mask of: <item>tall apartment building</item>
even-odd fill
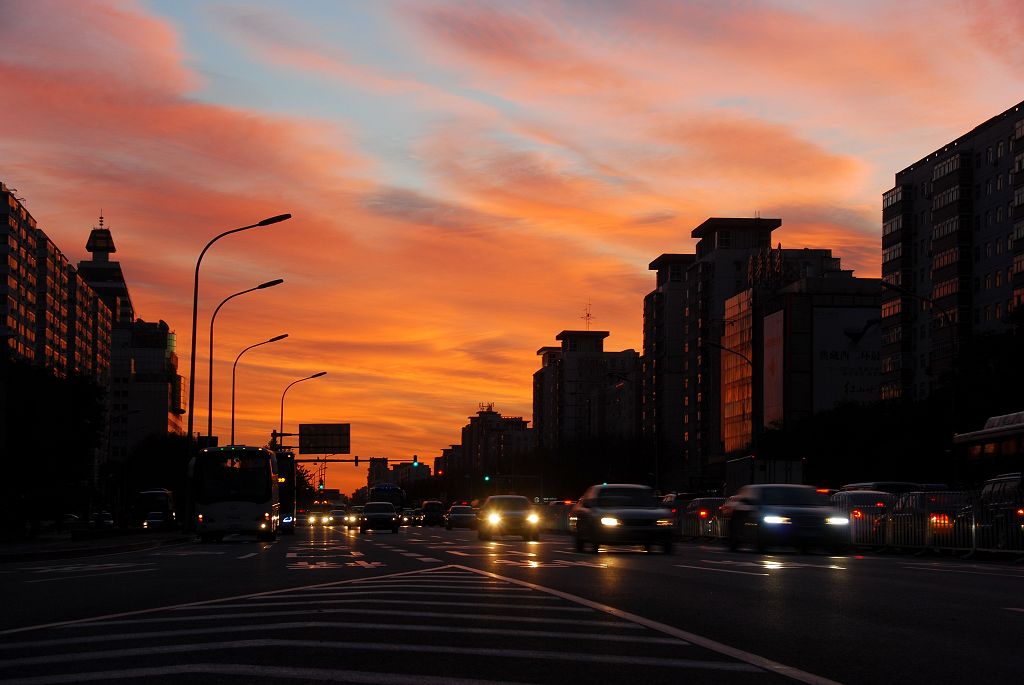
[[[697,257],[693,254],[663,254],[649,264],[649,269],[656,271],[656,288],[644,298],[642,377],[642,427],[645,447],[653,452],[653,459],[660,464],[680,460],[683,453],[684,419],[684,316],[687,296],[686,273]]]
[[[520,417],[505,417],[495,411],[493,404],[482,404],[475,416],[468,417],[469,421],[462,429],[461,455],[466,474],[475,482],[484,475],[496,477],[515,475],[517,471],[517,459],[521,459],[531,451],[533,446],[533,431],[528,427],[529,422]],[[519,467],[523,466],[520,460]]]
[[[0,334],[11,358],[24,360],[47,368],[60,377],[79,372],[106,384],[110,365],[111,313],[98,295],[86,282],[56,245],[36,224],[35,220],[10,188],[0,182],[0,247],[4,258],[0,268],[0,293]]]
[[[718,350],[725,327],[725,301],[746,288],[748,257],[770,246],[772,231],[781,225],[781,219],[753,218],[710,218],[694,229],[690,236],[698,240],[694,254],[664,254],[650,265],[658,271],[658,288],[645,298],[644,418],[646,435],[655,438],[656,486],[665,489],[691,489],[717,486],[721,479],[718,470],[724,471],[724,447],[721,436],[720,358]]]
[[[562,346],[541,347],[537,353],[542,359],[542,367],[534,373],[534,426],[539,448],[552,452],[567,449],[585,442],[607,438],[632,439],[639,437],[639,395],[640,377],[639,356],[636,351],[605,352],[602,341],[609,335],[609,331],[588,331],[566,330],[555,336]],[[609,421],[609,407],[618,400],[624,405],[613,412],[614,420]]]
[[[1024,302],[1024,101],[985,122],[896,174],[894,187],[882,195],[882,275],[887,288],[882,300],[882,381],[879,395],[884,399],[925,399],[937,388],[949,386],[957,356],[971,354],[972,340],[981,333],[1006,331],[1008,314]]]
[[[39,235],[35,220],[9,188],[0,181],[0,228],[2,239],[3,259],[0,263],[0,292],[4,293],[0,301],[0,322],[3,326],[0,335],[10,357],[34,362],[36,353],[37,281],[37,244]]]

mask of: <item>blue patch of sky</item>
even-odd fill
[[[287,7],[271,2],[208,3],[197,0],[146,0],[145,7],[174,24],[190,67],[202,77],[202,83],[190,96],[199,101],[275,115],[304,117],[334,123],[347,133],[358,153],[375,161],[371,172],[376,182],[428,192],[437,190],[416,158],[416,142],[438,124],[448,121],[452,115],[435,107],[424,107],[407,94],[371,92],[329,76],[266,63],[225,32],[216,15],[219,9],[276,14],[284,12],[302,23],[316,28],[318,34],[310,37],[310,47],[321,53],[335,43],[357,68],[365,67],[375,74],[431,84],[440,90],[475,100],[498,110],[515,111],[516,105],[460,85],[458,75],[433,68],[410,49],[411,43],[395,30],[394,18],[386,15],[386,6],[371,3],[306,2]]]

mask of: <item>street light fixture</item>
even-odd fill
[[[317,378],[326,375],[327,371],[322,371],[307,377],[294,381],[287,386],[282,393],[280,407],[280,418],[278,435],[279,434],[283,433],[283,426],[284,404],[285,395],[290,388],[294,385],[301,382]],[[280,447],[280,442],[277,446]]]
[[[232,299],[239,296],[256,290],[269,288],[283,283],[284,279],[276,279],[261,284],[255,287],[244,290],[233,294],[223,300],[216,308],[211,318],[209,340],[208,394],[208,419],[207,434],[208,438],[212,438],[213,392],[214,325],[217,314],[223,305]]]
[[[231,439],[230,444],[234,445],[235,430],[234,432],[235,420],[235,390],[236,372],[238,361],[244,353],[251,349],[287,338],[289,334],[282,334],[269,339],[262,342],[251,345],[243,349],[237,356],[233,364],[232,377],[231,424]]]
[[[190,358],[189,377],[188,415],[187,428],[189,441],[193,438],[194,418],[193,406],[194,402],[196,345],[198,299],[199,273],[202,260],[209,248],[218,240],[228,235],[250,229],[274,224],[290,219],[292,215],[287,213],[263,219],[257,223],[226,231],[216,236],[208,242],[201,252],[196,263],[194,279]]]

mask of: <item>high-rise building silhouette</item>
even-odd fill
[[[882,195],[882,275],[887,288],[882,301],[883,326],[881,399],[924,399],[940,388],[948,389],[954,381],[957,357],[971,355],[976,336],[1007,330],[1009,315],[1024,302],[1024,102],[995,116],[895,174],[895,186]]]
[[[38,228],[35,220],[12,190],[0,181],[0,242],[4,247],[5,260],[0,266],[4,297],[0,297],[0,340],[10,358],[24,360],[47,368],[60,377],[73,373],[90,376],[105,386],[110,365],[111,314],[107,306],[44,231]]]

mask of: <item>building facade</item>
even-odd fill
[[[882,272],[885,289],[882,304],[882,399],[923,400],[940,388],[950,389],[958,356],[971,354],[972,340],[979,335],[1006,331],[1010,314],[1024,301],[1024,102],[992,118],[896,174],[894,187],[882,194]]]
[[[739,456],[756,450],[757,437],[763,429],[789,427],[816,413],[831,409],[844,402],[868,403],[877,399],[880,377],[881,320],[880,315],[881,288],[879,280],[856,278],[827,250],[784,250],[779,247],[751,257],[749,272],[750,288],[726,300],[726,328],[719,351],[722,389],[722,438],[727,456]]]

